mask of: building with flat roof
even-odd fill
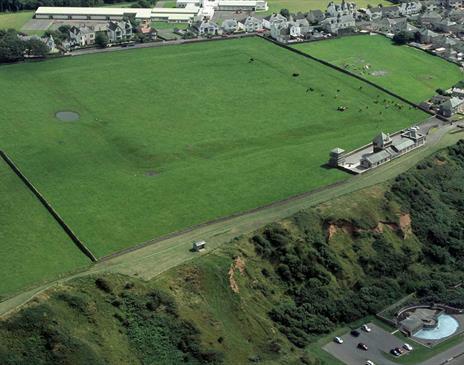
[[[41,6],[35,11],[35,19],[76,20],[97,20],[101,21],[112,20],[122,20],[126,17],[133,16],[138,20],[162,21],[173,22],[187,22],[195,20],[202,20],[206,18],[212,19],[215,10],[244,11],[265,11],[269,9],[266,0],[177,0],[177,8],[121,8],[99,7],[51,7]]]
[[[73,20],[122,20],[124,17],[133,16],[138,20],[147,20],[154,21],[158,20],[172,22],[187,22],[194,19],[199,13],[200,8],[194,5],[190,5],[183,8],[110,8],[106,7],[102,8],[88,7],[39,7],[35,13],[35,18],[40,19]]]

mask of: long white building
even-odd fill
[[[126,16],[134,16],[138,20],[164,21],[173,22],[187,22],[194,19],[200,13],[200,7],[190,5],[184,8],[102,8],[94,7],[39,7],[35,13],[35,18],[40,19],[73,20],[121,20]]]
[[[177,8],[120,8],[98,7],[39,7],[35,13],[35,18],[40,19],[73,20],[121,20],[127,16],[133,16],[138,20],[162,21],[173,22],[186,22],[194,20],[200,20],[206,17],[210,19],[213,17],[215,10],[228,11],[264,11],[268,10],[267,0],[177,0]]]

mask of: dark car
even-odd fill
[[[360,335],[360,332],[356,330],[353,330],[350,332],[352,336],[357,337]]]
[[[399,356],[400,354],[396,349],[392,349],[391,348],[390,353],[395,356]]]
[[[366,351],[368,350],[368,346],[366,344],[362,343],[358,343],[357,347],[362,350]]]

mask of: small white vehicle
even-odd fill
[[[343,339],[342,338],[337,336],[337,337],[334,338],[334,342],[339,343],[337,344],[341,344],[343,343]]]
[[[371,332],[371,328],[366,325],[368,324],[364,324],[363,326],[362,324],[362,328],[361,326],[362,330],[364,330],[366,332]]]
[[[403,348],[407,350],[408,351],[412,351],[413,349],[413,348],[410,344],[406,343],[403,345]]]
[[[366,365],[374,365],[376,364],[372,361],[371,360],[367,360],[366,363]]]

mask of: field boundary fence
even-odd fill
[[[96,263],[97,259],[87,246],[82,242],[66,223],[63,219],[33,184],[29,180],[21,171],[18,167],[13,161],[4,151],[0,150],[0,156],[11,169],[20,179],[26,186],[36,197],[39,201],[46,209],[54,219],[78,248],[84,254],[92,261]]]

